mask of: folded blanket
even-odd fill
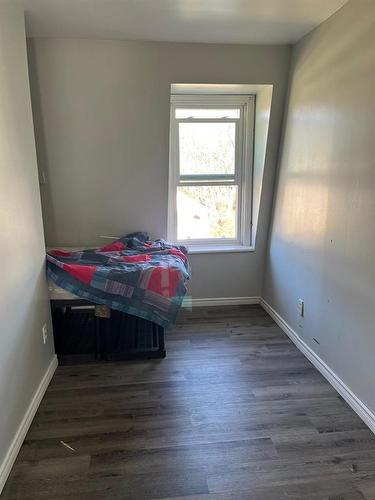
[[[174,323],[186,292],[185,281],[190,278],[190,268],[187,257],[187,247],[173,245],[161,240],[149,241],[147,233],[131,233],[101,248],[70,252],[58,249],[47,252],[47,267],[48,277],[59,286],[74,294],[92,302],[100,304],[152,321],[164,327]]]

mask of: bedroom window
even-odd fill
[[[191,250],[222,250],[248,248],[251,243],[251,195],[254,112],[254,96],[234,95],[171,95],[170,145],[169,218],[169,239],[189,246]]]

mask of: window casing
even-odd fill
[[[171,95],[170,139],[169,207],[168,220],[168,240],[188,245],[192,249],[197,248],[217,250],[225,248],[250,247],[251,243],[252,170],[253,158],[254,110],[255,97],[250,95]]]

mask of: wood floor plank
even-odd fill
[[[239,500],[375,500],[375,437],[344,401],[296,348],[267,314],[258,306],[199,308],[181,313],[177,325],[167,333],[167,359],[59,367],[43,399],[1,496],[1,500],[138,500],[142,499]]]

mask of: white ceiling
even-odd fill
[[[96,38],[115,39],[190,42],[280,44],[285,43],[293,43],[330,16],[348,1],[346,0],[12,0],[24,6],[26,14],[28,36]]]

